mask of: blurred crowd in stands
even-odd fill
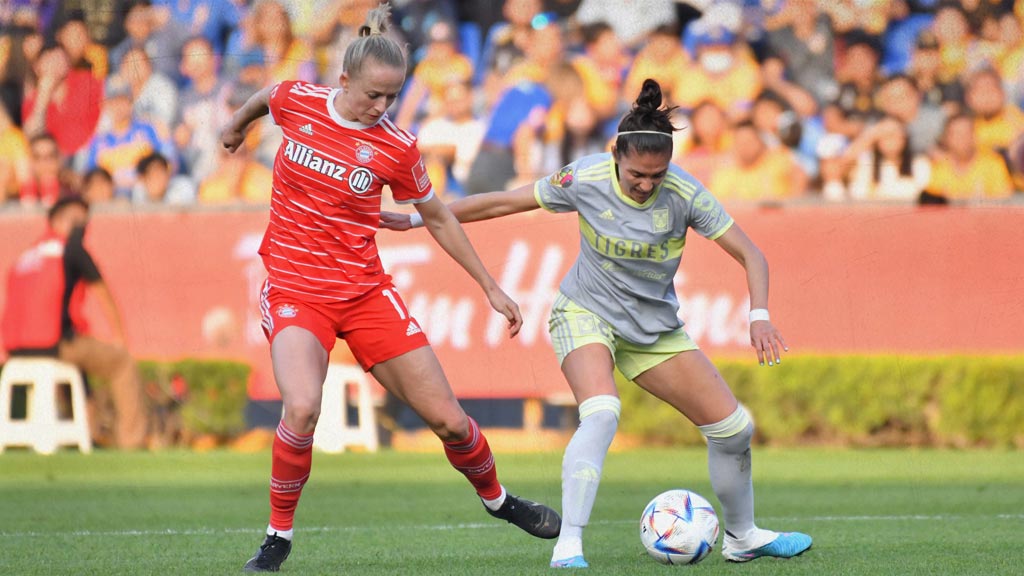
[[[390,113],[399,125],[416,133],[437,192],[451,197],[504,188],[541,177],[581,155],[608,149],[618,121],[647,77],[658,79],[678,117],[674,160],[706,184],[722,201],[783,202],[790,201],[932,203],[995,201],[1023,197],[1024,0],[616,0],[393,0],[395,35],[409,47],[410,68],[405,90]],[[6,208],[52,204],[60,195],[81,192],[92,205],[268,203],[271,186],[271,167],[281,136],[268,117],[250,133],[244,150],[229,156],[219,144],[219,131],[233,110],[258,89],[288,78],[337,85],[343,53],[375,0],[6,0],[0,6],[0,194]]]

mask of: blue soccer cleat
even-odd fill
[[[569,558],[553,561],[549,564],[553,568],[588,568],[589,566],[582,555],[578,555]]]
[[[751,550],[735,550],[727,544],[723,545],[722,553],[727,561],[736,562],[745,562],[762,557],[790,558],[800,555],[812,546],[812,538],[805,534],[797,532],[785,532],[778,535],[772,542]]]

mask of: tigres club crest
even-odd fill
[[[355,151],[355,156],[357,161],[364,164],[369,163],[374,157],[375,153],[373,147],[368,144],[360,144]]]
[[[282,304],[277,307],[275,312],[278,317],[285,318],[294,318],[297,314],[297,309],[293,305],[287,304]]]
[[[553,175],[550,180],[550,184],[565,188],[572,185],[574,179],[573,174],[573,169],[567,165]]]

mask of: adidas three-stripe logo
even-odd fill
[[[313,135],[313,129],[311,123],[308,123],[300,127],[300,132],[301,132],[308,135]]]
[[[420,333],[421,331],[420,327],[414,322],[410,322],[407,328],[406,336],[411,336]]]

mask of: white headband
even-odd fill
[[[650,130],[637,130],[633,131],[629,131],[619,132],[616,134],[616,138],[626,135],[637,134],[654,134],[666,136],[671,138],[673,136],[671,134],[663,132]]]

